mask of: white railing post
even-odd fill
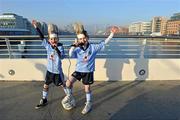
[[[12,53],[11,52],[11,48],[9,40],[9,38],[5,38],[6,44],[8,51],[9,57],[11,60]]]
[[[144,39],[142,42],[141,53],[140,54],[140,58],[144,58],[144,54],[145,48],[147,41],[147,39]]]

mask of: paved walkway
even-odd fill
[[[146,81],[142,82],[138,81],[134,81],[132,82],[96,82],[92,87],[94,104],[93,105],[93,109],[90,113],[86,115],[82,115],[81,112],[84,106],[85,99],[85,95],[83,92],[83,86],[78,81],[75,85],[74,90],[74,95],[76,99],[77,104],[76,108],[70,111],[65,111],[61,106],[60,102],[64,95],[62,90],[52,85],[49,92],[49,104],[45,107],[36,111],[34,108],[39,101],[41,94],[43,82],[0,82],[0,120],[180,120],[180,81]]]

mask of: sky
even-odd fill
[[[133,22],[142,21],[149,21],[155,16],[164,16],[168,18],[175,13],[180,12],[180,0],[0,0],[0,14],[4,13],[9,12],[15,13],[29,19],[30,20],[35,19],[40,21],[44,21],[44,22],[57,24],[58,26],[62,26],[74,23],[75,22],[80,22],[86,25],[112,25],[127,26]]]

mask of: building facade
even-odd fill
[[[177,13],[173,14],[173,16],[169,19],[171,20],[168,20],[167,24],[167,28],[166,32],[168,32],[165,34],[170,35],[180,35],[180,13]]]
[[[141,22],[135,22],[130,25],[129,26],[129,34],[132,35],[137,35],[141,34]]]
[[[21,16],[17,15],[13,13],[5,13],[1,15],[0,16],[0,32],[1,30],[0,34],[3,35],[27,35],[31,34],[31,32],[29,28],[27,28],[31,26],[30,25],[29,21],[25,18],[24,18]]]
[[[27,18],[23,18],[23,17],[13,13],[5,13],[1,15],[0,16],[0,35],[36,35],[38,34],[34,28],[31,23]],[[48,27],[46,23],[44,22],[40,23],[39,23],[41,27],[40,28],[45,35],[47,35]]]
[[[151,22],[142,22],[141,24],[141,28],[140,33],[141,31],[142,35],[150,35],[151,33]]]
[[[151,34],[151,22],[134,22],[136,23],[132,23],[129,27],[129,34],[132,35],[147,35]]]
[[[158,33],[162,35],[165,35],[166,34],[166,30],[167,20],[165,17],[154,17],[152,21],[152,35],[154,33]]]
[[[171,16],[170,20],[175,20],[173,21],[180,20],[180,13],[174,13],[172,17]]]
[[[167,23],[167,35],[180,35],[180,20],[169,20]]]
[[[0,28],[10,28],[14,29],[12,28],[18,29],[22,29],[26,28],[26,25],[24,24],[26,21],[25,22],[22,16],[15,15],[17,14],[9,13],[5,13],[2,15],[0,15]]]

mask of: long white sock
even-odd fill
[[[92,98],[92,96],[91,92],[87,93],[86,94],[86,102],[91,102]]]
[[[72,89],[70,88],[66,88],[67,94],[67,95],[71,96],[69,95],[72,95]]]
[[[48,93],[47,91],[43,91],[43,99],[47,99]]]
[[[66,95],[68,95],[68,91],[66,87],[63,87],[63,89]]]

